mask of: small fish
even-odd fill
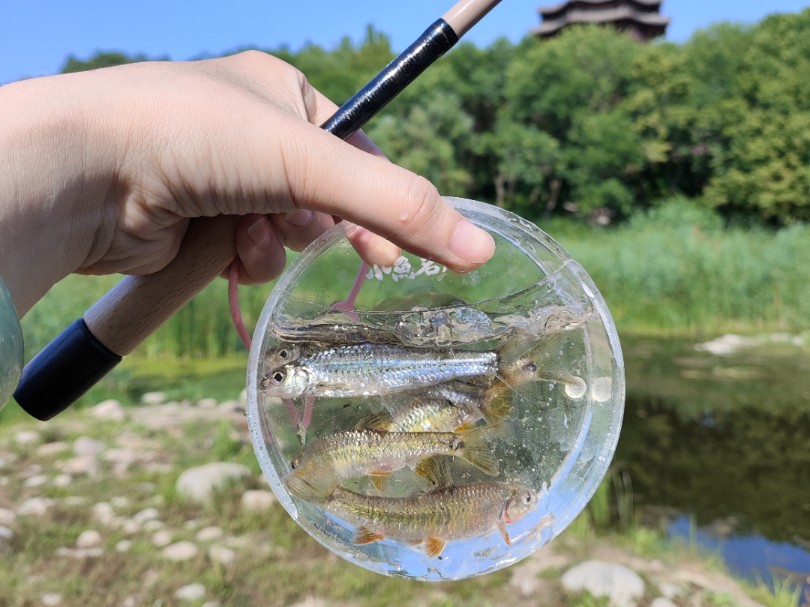
[[[356,429],[370,429],[389,432],[453,432],[471,428],[483,416],[477,404],[462,403],[458,405],[444,398],[435,398],[419,396],[390,413],[384,411],[370,416],[357,423]]]
[[[397,345],[364,343],[331,347],[308,354],[302,354],[297,360],[269,370],[262,379],[260,388],[269,396],[292,398],[308,395],[319,397],[350,397],[378,395],[436,385],[454,379],[497,375],[500,359],[498,352],[433,352],[428,350]]]
[[[325,503],[324,508],[357,527],[355,543],[361,545],[389,538],[423,545],[429,557],[439,557],[448,541],[478,537],[498,528],[507,545],[512,545],[506,525],[519,521],[536,507],[537,495],[531,489],[518,484],[502,482],[484,482],[437,488],[431,492],[407,498],[394,498],[363,495],[340,487],[336,488]]]
[[[418,464],[439,455],[460,457],[490,476],[498,475],[495,458],[489,448],[483,428],[460,432],[435,432],[423,433],[401,432],[384,432],[368,429],[343,431],[324,436],[309,442],[301,455],[292,462],[293,471],[284,477],[283,482],[292,495],[304,500],[317,503],[324,501],[342,480],[366,476],[379,480],[408,465],[415,464],[418,473],[429,474],[430,467],[420,468]]]

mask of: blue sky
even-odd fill
[[[309,0],[284,1],[278,0],[200,0],[181,2],[173,0],[142,0],[138,2],[87,0],[64,2],[60,0],[5,0],[0,6],[0,84],[26,77],[58,73],[68,54],[84,59],[101,50],[119,50],[130,54],[141,53],[181,60],[247,47],[273,48],[283,45],[296,49],[309,41],[331,49],[344,35],[359,41],[369,23],[390,36],[395,50],[401,50],[453,4],[455,0],[408,0],[400,4],[386,0],[348,0],[344,3]],[[773,12],[794,12],[810,5],[809,1],[791,0],[664,0],[661,13],[671,19],[668,39],[683,43],[695,30],[723,20],[752,23]],[[484,47],[502,35],[516,42],[539,23],[537,7],[556,3],[556,0],[504,0],[464,38]]]

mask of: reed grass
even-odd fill
[[[799,224],[776,231],[759,228],[726,227],[715,213],[686,199],[674,199],[615,228],[593,228],[557,218],[540,226],[560,242],[593,278],[605,298],[621,332],[704,335],[728,331],[748,332],[807,329],[810,309],[810,227]],[[222,356],[245,351],[232,327],[227,305],[227,286],[224,280],[216,280],[139,348],[135,355],[156,359]],[[30,357],[116,283],[114,277],[72,276],[57,285],[23,320],[27,352]],[[247,327],[254,326],[273,284],[239,289]],[[321,283],[329,284],[330,276],[324,276]]]

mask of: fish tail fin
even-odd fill
[[[441,555],[445,547],[447,542],[439,538],[433,537],[429,537],[424,540],[424,545],[427,556],[432,558],[436,558]]]
[[[463,439],[464,443],[461,456],[474,466],[478,468],[488,475],[495,476],[499,473],[498,471],[496,459],[491,450],[487,441],[488,433],[492,430],[487,426],[483,426],[459,433]]]
[[[306,501],[314,503],[324,503],[337,485],[337,482],[331,483],[328,481],[335,480],[328,475],[321,477],[317,483],[313,483],[308,479],[294,472],[284,477],[283,482],[288,491],[294,496]]]

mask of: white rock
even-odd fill
[[[175,561],[188,561],[198,556],[199,551],[196,545],[188,541],[182,541],[177,543],[169,545],[163,549],[162,554],[165,558]]]
[[[115,550],[120,553],[127,552],[131,548],[132,542],[129,540],[121,540],[115,544]]]
[[[209,549],[208,554],[212,561],[225,565],[231,565],[236,559],[236,554],[234,550],[220,545],[212,545]]]
[[[571,593],[577,593],[585,591],[595,597],[608,597],[611,606],[620,607],[634,607],[643,595],[645,590],[644,582],[635,572],[623,565],[593,560],[583,562],[571,568],[562,576],[561,581],[565,590]]]
[[[216,490],[222,488],[228,483],[250,475],[250,470],[245,466],[233,463],[217,462],[189,469],[183,472],[177,480],[176,488],[179,495],[198,502],[206,502]]]
[[[111,504],[105,502],[95,503],[92,509],[94,519],[104,525],[110,525],[115,519],[115,513]]]
[[[86,504],[89,500],[84,496],[68,496],[63,499],[63,504],[70,507],[73,507]]]
[[[99,403],[90,409],[90,413],[94,418],[110,421],[123,421],[125,418],[125,412],[120,402],[113,399],[109,399]]]
[[[240,404],[238,400],[229,400],[223,402],[219,404],[218,409],[223,412],[228,413],[240,412],[244,410],[244,406]]]
[[[42,603],[45,607],[56,607],[62,603],[62,596],[57,593],[46,593],[40,596]]]
[[[93,476],[99,473],[99,464],[95,455],[91,454],[77,456],[63,462],[61,468],[63,473],[75,475],[88,475]]]
[[[76,456],[98,455],[106,449],[106,445],[99,441],[88,437],[82,436],[75,440],[73,447],[73,451]]]
[[[205,587],[201,584],[196,583],[188,585],[182,587],[176,591],[174,596],[179,600],[196,601],[205,597],[206,591]]]
[[[221,606],[220,602],[216,601],[208,601],[204,603],[201,607],[221,607]]]
[[[72,482],[73,478],[70,474],[62,473],[56,476],[55,476],[52,482],[54,486],[62,488],[68,487]]]
[[[5,468],[8,464],[8,463],[7,459],[3,456],[0,456],[0,469],[1,469]]]
[[[143,454],[139,454],[133,450],[125,448],[111,448],[104,452],[101,458],[105,461],[115,464],[119,469],[124,470],[128,469],[132,464],[143,458]]]
[[[650,607],[679,607],[668,598],[664,597],[658,597],[651,602]]]
[[[24,501],[17,509],[17,514],[21,516],[44,516],[53,504],[53,500],[47,498],[37,497],[33,497]]]
[[[682,592],[682,588],[677,584],[669,582],[664,581],[658,583],[658,587],[660,592],[665,598],[672,599],[678,597]]]
[[[204,398],[197,401],[197,406],[201,408],[216,408],[218,403],[217,403],[216,399],[210,398]]]
[[[0,525],[10,526],[14,524],[16,520],[16,515],[14,511],[4,508],[0,508]]]
[[[196,537],[197,541],[204,542],[209,542],[220,538],[225,534],[221,528],[213,526],[202,528],[197,534]]]
[[[157,519],[153,519],[145,522],[142,527],[145,532],[152,532],[157,531],[161,529],[165,526],[163,522]]]
[[[38,487],[44,485],[48,482],[48,477],[45,475],[36,475],[24,480],[26,481],[22,484],[26,487]]]
[[[133,520],[140,524],[145,523],[145,522],[158,519],[159,513],[157,509],[151,507],[140,511],[133,516]]]
[[[8,527],[0,525],[0,546],[4,542],[10,541],[14,536],[13,530]]]
[[[129,498],[122,496],[116,496],[110,499],[110,503],[113,507],[118,509],[127,507],[130,502]]]
[[[76,546],[79,548],[92,548],[100,546],[102,542],[102,536],[97,530],[86,530],[80,534],[76,541]]]
[[[38,432],[31,430],[26,430],[17,432],[14,438],[14,442],[19,446],[26,446],[35,444],[40,442],[41,436]]]
[[[160,530],[153,534],[151,540],[153,544],[158,547],[163,547],[167,546],[172,543],[173,538],[172,533],[167,530]]]
[[[249,490],[244,492],[241,498],[241,508],[248,511],[264,511],[270,508],[276,501],[275,495],[272,492],[263,490]]]
[[[36,456],[45,458],[54,456],[62,453],[68,449],[68,444],[60,440],[55,442],[47,443],[42,445],[37,448],[36,452]]]
[[[76,548],[74,549],[62,547],[56,551],[56,556],[61,556],[79,559],[92,558],[97,558],[103,556],[103,549],[98,547],[90,548]]]
[[[5,476],[0,476],[0,486],[7,486],[9,483],[9,478]]]
[[[141,403],[145,405],[160,405],[164,403],[166,399],[165,392],[156,391],[154,392],[148,392],[143,394],[141,398]]]
[[[122,521],[119,527],[122,532],[127,535],[132,535],[141,532],[141,525],[136,521],[132,519],[128,519],[123,521]]]

